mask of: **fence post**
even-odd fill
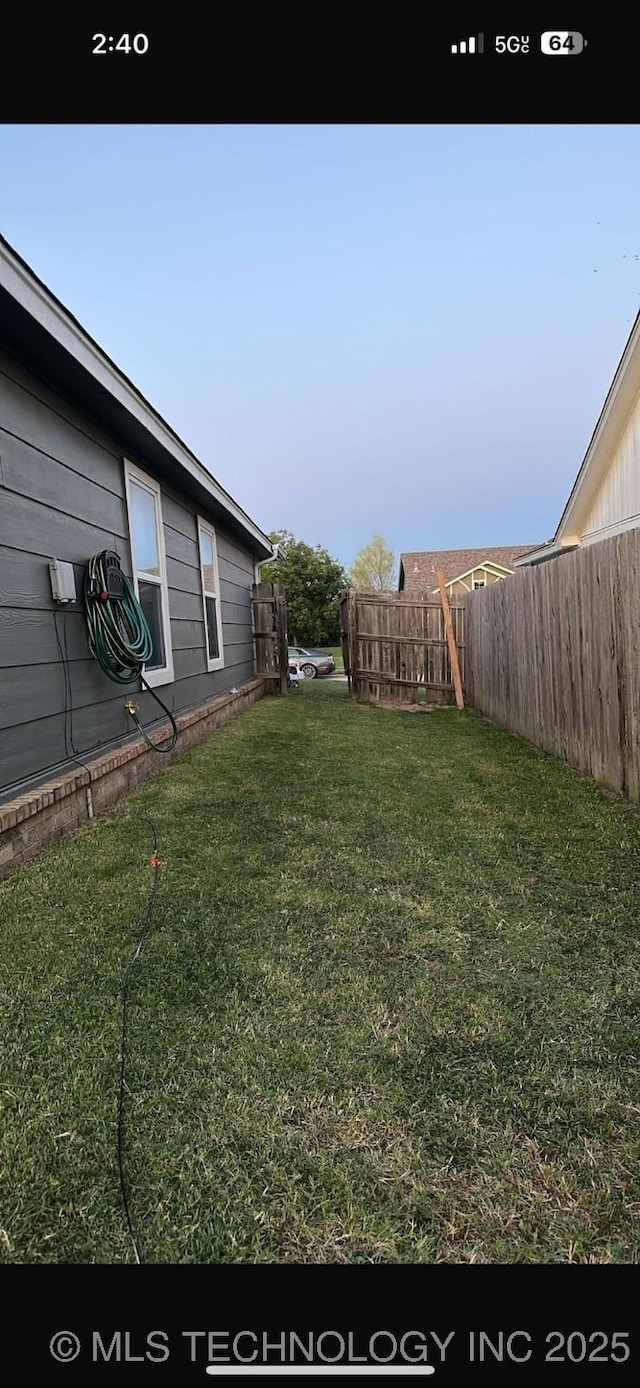
[[[279,680],[280,694],[287,694],[289,685],[288,670],[287,614],[286,609],[286,600],[282,592],[277,592],[275,599],[276,635]]]
[[[351,674],[350,691],[352,697],[357,698],[359,690],[359,680],[357,670],[357,597],[355,591],[350,590],[348,594],[347,605],[348,638],[349,646],[349,662]]]
[[[451,614],[444,573],[442,569],[438,569],[438,581],[452,670],[457,709],[464,709],[464,700],[461,681],[457,647],[452,623]]]
[[[351,674],[349,640],[348,621],[348,591],[342,591],[339,597],[340,630],[341,646],[344,667],[347,678],[349,695],[351,695]]]
[[[474,702],[473,688],[472,619],[473,605],[465,600],[464,625],[464,686],[467,704],[473,706]]]
[[[251,593],[252,637],[253,642],[255,673],[259,675],[267,675],[269,668],[269,651],[266,644],[267,636],[264,626],[264,605],[268,598],[269,585],[255,582],[252,586]]]

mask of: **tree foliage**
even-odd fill
[[[395,574],[396,570],[395,557],[384,537],[378,534],[359,551],[353,564],[350,576],[352,588],[368,591],[392,591],[396,588]]]
[[[286,558],[263,565],[261,572],[262,581],[281,585],[285,592],[287,603],[287,620],[289,641],[294,644],[317,646],[339,644],[340,628],[338,596],[341,590],[348,587],[348,579],[343,566],[320,545],[310,546],[287,531],[272,531],[269,536],[273,543],[279,543],[286,552]]]

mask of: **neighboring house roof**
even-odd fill
[[[158,471],[193,496],[244,541],[245,546],[260,558],[272,556],[271,541],[198,459],[136,387],[2,236],[0,236],[0,346],[19,352],[32,368],[85,408],[91,416],[125,442],[134,454],[138,453],[156,465]],[[173,344],[177,356],[181,345]]]
[[[447,585],[466,575],[486,562],[509,572],[513,570],[515,559],[531,546],[520,545],[485,548],[403,553],[400,557],[400,588],[429,591],[438,587],[438,570],[442,568]]]

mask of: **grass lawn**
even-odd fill
[[[333,656],[337,670],[344,671],[344,664],[341,644],[337,646],[330,646],[326,647],[327,652]]]
[[[640,1256],[638,815],[590,782],[466,710],[412,716],[349,703],[345,685],[311,681],[286,699],[267,698],[113,810],[0,886],[4,1010],[2,1088],[4,1154],[0,1251],[7,1262],[119,1262],[132,1257],[119,1195],[115,1134],[122,975],[137,940],[151,882],[149,814],[157,826],[162,867],[152,929],[137,968],[130,1006],[125,1145],[133,1221],[144,1262],[637,1261]]]

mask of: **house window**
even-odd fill
[[[152,657],[144,667],[144,678],[151,687],[172,682],[174,677],[169,614],[169,606],[160,487],[154,480],[125,460],[125,485],[129,522],[133,580],[136,593],[150,628],[153,645]]]
[[[217,550],[215,530],[199,517],[198,528],[207,655],[207,667],[209,672],[223,667],[224,663],[223,642]]]
[[[473,588],[474,590],[483,588],[486,584],[486,580],[482,579],[483,580],[473,580]]]

